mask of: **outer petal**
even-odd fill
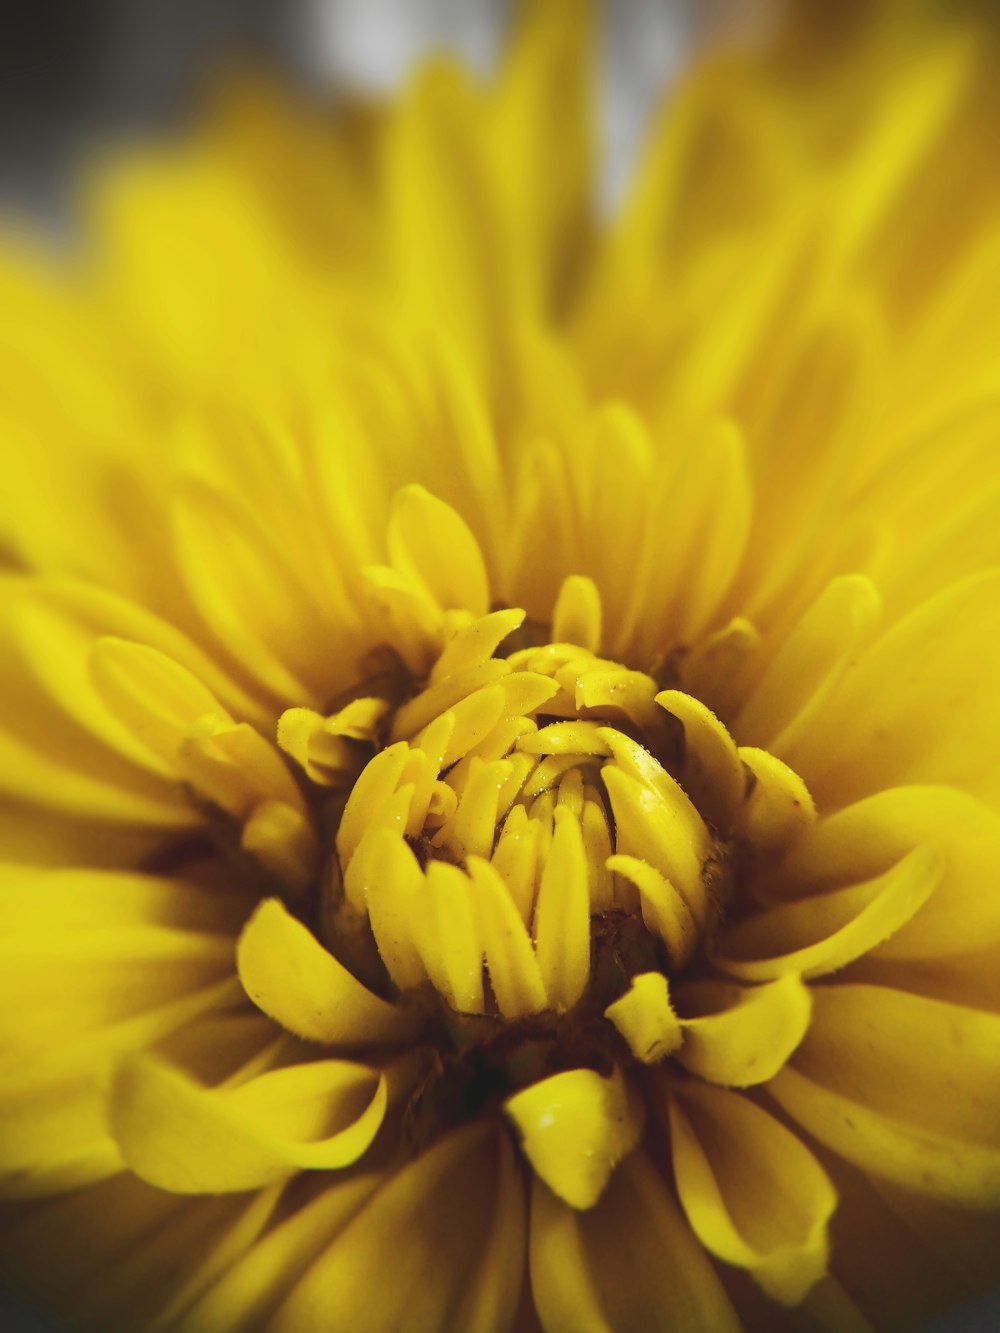
[[[975,1207],[997,1207],[1000,1189],[1000,1017],[875,985],[813,986],[814,1014],[810,1031],[793,1064],[777,1075],[768,1088],[786,1111],[820,1141],[864,1169],[917,1191]]]
[[[15,1220],[3,1218],[0,1245],[1,1281],[5,1292],[22,1293],[37,1308],[62,1315],[66,1327],[131,1329],[156,1327],[155,1321],[180,1292],[198,1287],[214,1264],[225,1260],[235,1244],[251,1244],[274,1207],[274,1190],[258,1196],[189,1199],[154,1189],[126,1172],[112,1179],[17,1212]]]
[[[553,1195],[541,1181],[535,1181],[532,1203],[530,1249],[531,1280],[536,1308],[546,1333],[584,1330],[588,1333],[646,1333],[657,1327],[682,1329],[687,1333],[738,1333],[740,1325],[712,1265],[690,1230],[662,1179],[645,1155],[635,1154],[616,1173],[597,1208],[587,1213],[576,1212]]]
[[[301,1169],[336,1169],[353,1163],[366,1151],[381,1124],[387,1104],[386,1083],[374,1069],[339,1061],[325,1061],[273,1070],[232,1088],[207,1090],[151,1057],[134,1057],[123,1065],[112,1089],[108,1110],[110,1129],[128,1165],[138,1175],[161,1188],[180,1193],[220,1193],[248,1189],[283,1179]]]
[[[809,991],[795,973],[766,985],[742,988],[712,981],[694,982],[677,987],[678,999],[716,1010],[703,1017],[681,1019],[684,1041],[676,1057],[688,1070],[713,1083],[731,1087],[747,1087],[769,1080],[785,1063],[804,1037],[809,1024],[811,1004]]]
[[[262,903],[244,929],[237,947],[239,974],[248,995],[262,1010],[298,1036],[330,1045],[352,1045],[393,1042],[405,1039],[416,1029],[413,1016],[372,994],[346,970],[276,898]]]
[[[817,801],[827,809],[837,808],[874,791],[908,782],[931,781],[954,784],[990,799],[1000,797],[994,757],[1000,722],[995,686],[997,667],[993,657],[1000,649],[1000,570],[974,574],[931,599],[906,616],[867,651],[845,676],[841,687],[816,714],[808,732],[791,745],[785,758],[804,778]]]
[[[828,1248],[826,1226],[836,1203],[836,1193],[814,1157],[798,1138],[746,1097],[693,1082],[678,1085],[669,1100],[669,1120],[674,1169],[680,1200],[700,1241],[719,1258],[750,1270],[766,1292],[779,1301],[796,1305],[826,1272]]]
[[[382,1182],[378,1174],[370,1173],[344,1180],[324,1181],[322,1191],[279,1223],[261,1240],[240,1255],[188,1311],[178,1327],[186,1333],[198,1333],[217,1328],[258,1328],[272,1315],[307,1270],[365,1204]]]
[[[508,269],[492,197],[494,193],[481,154],[481,101],[460,69],[443,61],[423,71],[409,89],[386,140],[387,216],[390,220],[389,251],[399,296],[420,327],[443,327],[462,350],[491,399],[503,372],[508,297]]]
[[[192,824],[195,815],[179,791],[147,762],[136,763],[134,747],[95,697],[86,679],[86,645],[93,638],[52,614],[26,580],[5,575],[0,580],[0,692],[4,707],[4,723],[0,738],[0,793],[85,822],[149,828],[161,833]],[[53,689],[56,664],[63,665],[66,674],[59,689]],[[53,836],[58,840],[58,819],[53,823]],[[80,691],[67,687],[70,681],[78,682]]]
[[[5,1194],[44,1194],[85,1184],[120,1168],[120,1158],[109,1137],[103,1113],[103,1081],[115,1059],[157,1042],[200,1015],[230,1006],[240,997],[233,973],[232,935],[243,909],[239,899],[183,881],[126,873],[30,870],[8,866],[0,877],[0,1164]]]
[[[777,896],[815,895],[836,886],[878,876],[928,837],[944,856],[943,874],[933,893],[909,921],[851,965],[851,978],[915,991],[959,1003],[995,1010],[999,1003],[996,985],[996,950],[1000,935],[1000,895],[982,891],[993,877],[1000,853],[1000,819],[995,812],[963,793],[944,787],[904,787],[882,792],[821,821],[797,845],[784,864],[761,886]],[[847,890],[840,903],[847,906],[854,890]]]
[[[525,9],[498,87],[492,137],[494,169],[517,271],[524,276],[526,295],[541,314],[548,314],[566,299],[567,287],[585,237],[594,149],[590,109],[592,25],[591,5],[571,0],[551,0]]]
[[[791,974],[813,977],[834,972],[879,945],[908,922],[933,893],[944,873],[944,859],[933,845],[924,845],[913,850],[886,874],[857,885],[781,905],[738,924],[721,943],[714,964],[728,974],[745,980],[763,981]]]
[[[523,1275],[524,1212],[523,1191],[510,1143],[492,1127],[474,1126],[452,1135],[386,1180],[377,1193],[301,1278],[268,1327],[269,1333],[296,1333],[309,1328],[409,1328],[424,1333],[445,1333],[458,1328],[483,1333],[502,1333],[512,1322]]]

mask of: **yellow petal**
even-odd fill
[[[225,1274],[240,1257],[255,1250],[258,1239],[271,1221],[281,1196],[281,1186],[277,1185],[248,1196],[245,1210],[237,1216],[230,1227],[220,1230],[212,1239],[194,1271],[175,1284],[169,1300],[149,1326],[149,1333],[163,1333],[176,1327],[180,1315],[213,1287],[219,1277]]]
[[[268,725],[270,715],[183,632],[144,606],[99,587],[64,579],[4,580],[4,621],[16,652],[19,648],[34,674],[64,710],[100,740],[117,748],[130,733],[117,734],[108,712],[95,695],[88,668],[89,652],[98,639],[110,636],[147,645],[165,654],[207,685],[216,698],[223,699],[254,725]],[[140,744],[135,756],[148,763],[148,750]]]
[[[72,1031],[73,1001],[68,999],[63,1009],[68,1021],[56,1025],[55,1039],[49,1047],[30,1042],[28,1055],[14,1042],[5,1042],[9,1055],[1,1072],[5,1093],[0,1102],[0,1193],[13,1197],[38,1197],[78,1188],[122,1170],[121,1154],[108,1135],[105,1112],[107,1076],[122,1055],[159,1043],[201,1016],[231,1005],[236,997],[231,979],[166,1000],[137,1014],[90,1030]]]
[[[477,618],[456,630],[446,642],[430,674],[429,684],[433,685],[450,677],[459,676],[489,660],[500,643],[520,627],[526,617],[523,610],[513,608],[496,611]]]
[[[91,651],[91,670],[94,683],[110,709],[141,742],[170,763],[179,780],[190,781],[201,794],[238,816],[245,816],[257,798],[274,797],[300,809],[303,801],[290,774],[273,747],[248,724],[234,722],[212,693],[187,670],[154,648],[105,637]]]
[[[970,1207],[995,1208],[1000,1197],[1000,1131],[995,1111],[1000,1093],[1000,1016],[877,986],[813,986],[814,1012],[811,1028],[792,1065],[781,1072],[768,1088],[785,1111],[820,1141],[858,1166],[913,1190]]]
[[[579,1210],[595,1206],[616,1166],[638,1144],[644,1121],[642,1104],[618,1069],[607,1079],[590,1069],[575,1069],[552,1075],[507,1098],[503,1108],[520,1133],[522,1147],[536,1173],[557,1196]]]
[[[780,757],[808,727],[810,719],[840,683],[855,657],[874,632],[881,610],[881,598],[870,580],[858,574],[834,578],[800,619],[769,664],[734,723],[734,729],[744,742],[761,745]]]
[[[552,638],[554,642],[575,644],[596,654],[600,649],[602,620],[600,592],[592,579],[573,574],[566,578],[561,587],[553,613],[552,624]]]
[[[413,1016],[375,996],[356,980],[277,899],[268,899],[260,905],[244,929],[236,949],[240,978],[248,995],[258,1007],[297,1036],[334,1045],[360,1045],[368,1043],[391,1043],[407,1038],[414,1030]]]
[[[482,1013],[484,1009],[483,976],[483,948],[473,902],[473,887],[469,879],[456,865],[432,859],[426,869],[425,901],[417,921],[417,946],[428,974],[438,990],[456,1011],[468,1013]]]
[[[441,612],[414,584],[398,571],[388,566],[366,565],[360,570],[366,602],[374,625],[379,626],[385,641],[393,644],[394,650],[411,673],[417,678],[426,673],[435,657],[440,641],[442,626]]]
[[[489,658],[471,665],[459,673],[451,673],[431,683],[413,698],[402,704],[393,717],[391,735],[393,740],[410,739],[437,720],[450,709],[481,689],[510,674],[510,664],[502,659]]]
[[[579,823],[568,811],[557,809],[552,844],[544,860],[534,917],[537,959],[549,1004],[560,1012],[572,1008],[583,994],[590,976],[590,905],[586,860]]]
[[[687,1069],[710,1082],[730,1087],[747,1087],[767,1081],[785,1064],[808,1030],[811,1009],[810,992],[796,975],[787,975],[769,984],[745,989],[711,981],[687,983],[682,992],[686,1000],[720,1009],[704,1017],[682,1019],[684,1042],[676,1057]]]
[[[523,1269],[524,1221],[523,1189],[511,1147],[491,1126],[476,1125],[452,1134],[389,1177],[297,1281],[268,1327],[271,1333],[295,1333],[312,1328],[445,1330],[448,1326],[484,1333],[510,1326],[518,1299]],[[391,1281],[386,1272],[386,1255],[392,1255]]]
[[[967,86],[972,52],[968,34],[959,30],[940,34],[941,40],[923,51],[906,67],[906,76],[894,86],[892,98],[885,98],[872,125],[868,127],[862,149],[848,167],[838,199],[844,201],[831,218],[839,257],[843,261],[856,252],[891,215],[936,140],[940,136]]]
[[[812,894],[837,886],[879,876],[906,857],[920,843],[929,838],[944,855],[943,872],[936,889],[912,919],[876,948],[879,956],[942,960],[981,945],[989,947],[1000,938],[1000,896],[981,892],[1000,854],[1000,816],[963,792],[943,787],[902,787],[881,792],[820,821],[790,854],[775,883],[782,893]]]
[[[375,698],[358,698],[336,714],[326,717],[311,709],[303,708],[286,709],[278,720],[277,744],[297,762],[312,782],[322,785],[346,784],[355,777],[363,762],[360,757],[366,751],[357,742],[376,743],[378,724],[388,711],[387,701]]]
[[[369,898],[377,891],[375,858],[384,832],[402,838],[410,824],[415,785],[411,782],[402,786],[377,804],[369,805],[367,822],[361,840],[346,866],[343,876],[343,888],[346,901],[361,922],[367,914]]]
[[[177,1328],[185,1333],[204,1333],[205,1329],[262,1325],[275,1311],[317,1257],[358,1212],[379,1185],[380,1176],[367,1173],[352,1179],[329,1184],[314,1198],[270,1228],[262,1239],[238,1257],[188,1312]]]
[[[917,913],[941,882],[946,863],[935,846],[925,845],[914,850],[884,875],[857,885],[781,905],[747,919],[725,934],[713,959],[715,966],[728,974],[749,981],[764,981],[794,973],[809,978],[836,971],[888,939]]]
[[[540,968],[524,922],[504,882],[494,867],[488,862],[474,856],[467,867],[475,892],[474,899],[479,928],[491,984],[501,1015],[509,1021],[545,1010],[548,1002]]]
[[[657,627],[669,623],[681,643],[698,637],[723,599],[738,568],[749,533],[752,504],[743,434],[731,421],[712,421],[693,447],[689,448],[670,477],[665,497],[656,509],[657,540],[646,587],[662,579],[663,608],[636,627],[640,643],[650,655],[657,651]]]
[[[591,9],[563,0],[525,11],[501,74],[491,126],[494,171],[514,257],[531,307],[547,317],[564,298],[588,224],[594,151],[591,108],[593,24]]]
[[[766,751],[749,747],[740,747],[739,755],[752,777],[747,797],[736,818],[734,829],[748,839],[754,847],[762,852],[773,852],[791,845],[816,819],[816,810],[810,792],[798,774],[780,760]]]
[[[191,1199],[156,1190],[128,1172],[32,1209],[22,1210],[16,1227],[4,1229],[5,1282],[8,1290],[33,1293],[32,1308],[61,1313],[63,1322],[94,1327],[119,1328],[150,1326],[181,1285],[196,1274],[214,1248],[246,1214],[248,1202],[244,1196]]]
[[[417,918],[424,909],[425,879],[413,851],[399,834],[383,829],[378,832],[371,849],[369,861],[371,880],[367,896],[368,917],[379,953],[394,983],[402,990],[417,986],[428,976],[416,944]]]
[[[711,850],[711,839],[699,815],[678,785],[661,768],[650,780],[608,763],[602,770],[616,823],[618,852],[646,861],[672,883],[683,897],[699,925],[704,925],[708,905],[701,869]],[[622,745],[609,734],[608,739],[613,748]],[[656,763],[647,755],[650,765]]]
[[[741,1324],[708,1257],[686,1223],[671,1193],[649,1160],[638,1152],[627,1158],[613,1176],[598,1206],[584,1213],[573,1210],[536,1179],[532,1195],[530,1243],[530,1273],[533,1300],[545,1333],[560,1333],[570,1329],[598,1333],[645,1333],[664,1327],[691,1333],[738,1333]]]
[[[575,756],[592,755],[607,757],[612,753],[607,742],[601,734],[602,727],[592,721],[577,720],[552,723],[539,729],[536,733],[525,738],[521,743],[521,747],[526,753],[542,755],[553,755],[570,754]]]
[[[671,1150],[679,1198],[700,1241],[719,1259],[749,1269],[768,1296],[787,1304],[798,1304],[826,1271],[828,1254],[827,1225],[836,1203],[836,1193],[812,1154],[795,1135],[745,1096],[693,1082],[679,1086],[669,1101]]]
[[[230,935],[143,923],[103,926],[82,931],[39,930],[4,936],[0,941],[0,991],[9,1008],[2,1021],[6,1046],[29,1047],[33,1042],[50,1041],[142,1013],[160,1003],[216,983],[233,974],[233,943]],[[59,989],[53,988],[52,976],[60,977]]]
[[[208,1090],[151,1057],[133,1057],[122,1065],[112,1090],[108,1110],[111,1131],[130,1169],[150,1183],[177,1193],[218,1193],[250,1189],[285,1178],[302,1169],[335,1169],[353,1163],[365,1152],[381,1125],[387,1103],[386,1081],[368,1067],[337,1061],[325,1061],[273,1070],[230,1089]]]
[[[607,859],[607,869],[624,877],[638,889],[643,920],[648,930],[660,937],[666,945],[671,964],[680,970],[690,959],[698,942],[699,927],[685,900],[668,880],[655,867],[639,857],[617,854]]]
[[[325,668],[336,661],[320,589],[306,585],[266,526],[232,494],[190,479],[174,484],[175,549],[190,593],[206,624],[236,660],[248,668],[263,687],[282,699],[314,703],[323,698]]]
[[[528,923],[532,918],[535,898],[538,840],[538,827],[536,821],[529,820],[524,806],[515,805],[506,819],[490,863],[502,879],[524,923]]]
[[[0,617],[0,690],[5,706],[5,720],[0,736],[0,785],[7,805],[13,799],[25,804],[64,813],[71,819],[125,827],[174,828],[194,822],[191,810],[173,784],[163,781],[162,765],[153,762],[145,745],[138,747],[144,757],[140,765],[120,752],[136,753],[135,741],[122,738],[122,728],[95,695],[80,656],[90,650],[92,639],[75,655],[70,653],[66,671],[70,679],[82,680],[82,699],[68,717],[65,702],[49,688],[47,678],[58,668],[50,658],[41,669],[12,642],[16,631],[17,599],[23,591],[22,580],[0,575],[3,613]],[[58,820],[52,834],[58,838]]]
[[[471,762],[468,779],[460,797],[456,813],[435,839],[435,845],[445,847],[461,862],[471,856],[488,857],[492,852],[498,820],[498,806],[502,789],[511,772],[511,765],[502,759],[488,764],[475,755]]]
[[[336,850],[342,866],[347,866],[376,815],[393,794],[409,757],[408,747],[401,741],[379,752],[365,768],[353,787],[337,831]]]
[[[284,883],[299,889],[305,888],[312,880],[318,869],[319,849],[311,823],[298,809],[281,800],[265,799],[254,806],[242,832],[240,846]]]
[[[390,254],[400,297],[421,325],[445,327],[456,340],[479,382],[491,389],[499,370],[501,315],[508,301],[507,266],[496,221],[498,215],[481,150],[481,115],[477,95],[464,73],[454,63],[441,60],[423,71],[408,90],[388,137],[386,215],[390,222]]]
[[[656,702],[683,724],[685,745],[681,777],[681,786],[708,821],[720,829],[727,829],[744,796],[746,782],[745,771],[735,744],[725,727],[703,703],[689,695],[675,690],[665,690],[656,695]]]
[[[905,783],[953,783],[986,799],[997,794],[997,770],[987,738],[995,731],[997,712],[992,655],[1000,644],[1000,571],[977,572],[929,600],[898,622],[860,658],[785,757],[802,774],[817,800],[832,810],[875,791]]]
[[[684,1039],[681,1024],[670,1004],[668,979],[660,973],[643,973],[634,977],[626,994],[605,1009],[604,1014],[626,1040],[637,1059],[647,1064],[655,1063],[678,1050]]]
[[[394,566],[409,577],[443,609],[460,608],[479,616],[486,616],[489,602],[488,580],[479,545],[466,524],[456,511],[420,486],[412,485],[399,492],[394,501],[388,529],[388,551]]]

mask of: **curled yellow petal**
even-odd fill
[[[778,906],[740,923],[725,936],[713,961],[720,970],[744,980],[763,981],[791,974],[813,977],[831,973],[869,952],[896,932],[922,907],[940,882],[945,868],[943,858],[933,845],[917,847],[888,872],[864,883]]]
[[[446,643],[430,674],[429,684],[433,685],[450,677],[457,676],[489,660],[501,642],[520,627],[525,618],[525,611],[515,608],[498,610],[477,618],[457,629]]]
[[[675,1052],[683,1042],[683,1029],[670,1003],[668,979],[660,973],[644,973],[634,977],[627,993],[604,1010],[605,1017],[610,1020],[625,1039],[636,1058],[646,1064],[652,1064]]]
[[[672,965],[681,969],[690,959],[698,941],[698,928],[689,906],[670,881],[653,866],[638,856],[617,854],[607,858],[607,868],[634,884],[639,893],[643,920],[648,930],[660,937],[666,946]]]
[[[388,710],[388,702],[378,698],[357,698],[333,715],[326,717],[311,709],[302,707],[287,709],[278,720],[277,744],[297,762],[311,781],[323,787],[345,782],[356,776],[362,765],[359,755],[363,743],[373,744],[377,739],[378,725]]]
[[[734,830],[750,840],[758,851],[773,852],[790,845],[815,822],[816,814],[814,803],[802,779],[785,764],[766,751],[749,747],[740,747],[739,753],[750,774],[751,783],[746,800],[737,817]]]
[[[811,1005],[809,990],[796,975],[789,975],[766,985],[744,989],[722,983],[694,982],[683,988],[686,998],[694,995],[715,1005],[727,1006],[704,1017],[683,1019],[684,1042],[676,1057],[686,1068],[707,1081],[730,1087],[747,1087],[767,1081],[785,1064],[808,1030]]]
[[[537,1174],[559,1198],[577,1209],[589,1209],[597,1203],[617,1163],[637,1145],[643,1126],[642,1106],[618,1069],[608,1079],[589,1069],[577,1069],[555,1074],[507,1098],[504,1109],[521,1134],[522,1147]]]
[[[827,1224],[836,1203],[836,1194],[824,1171],[798,1137],[746,1097],[723,1089],[693,1082],[679,1086],[669,1097],[669,1122],[674,1174],[680,1201],[699,1239],[717,1258],[750,1270],[768,1296],[787,1304],[798,1304],[825,1273],[828,1254]]]
[[[237,947],[237,963],[241,980],[251,1001],[295,1035],[329,1044],[384,1044],[403,1040],[415,1030],[415,1018],[371,993],[291,915],[278,899],[268,899],[259,906],[241,934]]]
[[[129,1168],[151,1184],[176,1193],[221,1193],[255,1188],[281,1179],[303,1169],[334,1169],[351,1164],[365,1152],[381,1125],[387,1102],[386,1083],[376,1070],[340,1061],[325,1061],[270,1071],[233,1088],[207,1089],[150,1056],[135,1056],[123,1064],[113,1085],[108,1110],[110,1129]]]
[[[744,796],[746,784],[746,776],[738,750],[729,733],[712,711],[697,699],[679,690],[665,690],[656,695],[656,703],[682,723],[686,735],[681,780],[684,789],[707,819],[717,827],[727,830]]]

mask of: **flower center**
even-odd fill
[[[653,678],[570,642],[527,643],[523,611],[503,609],[479,618],[459,617],[421,688],[407,695],[392,674],[327,717],[299,708],[284,714],[278,740],[326,799],[323,822],[335,828],[319,877],[318,932],[326,945],[368,985],[389,996],[431,988],[445,1008],[448,1023],[470,1034],[481,1019],[512,1025],[573,1014],[579,1027],[622,995],[636,974],[653,972],[676,978],[709,949],[742,865],[773,854],[801,825],[812,806],[800,779],[766,752],[737,748],[718,718],[692,696],[660,688]]]

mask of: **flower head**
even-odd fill
[[[806,89],[788,52],[704,63],[667,111],[621,218],[605,227],[590,212],[586,26],[570,3],[532,7],[496,83],[478,88],[451,64],[432,65],[381,115],[331,118],[245,91],[193,143],[113,173],[95,195],[102,244],[58,279],[13,260],[0,277],[8,311],[2,772],[5,840],[0,1170],[10,1204],[2,1251],[17,1279],[85,1324],[156,1329],[638,1329],[904,1325],[981,1280],[1000,1192],[996,692],[1000,605],[996,451],[1000,201],[976,118],[990,96],[987,64],[964,31],[933,36],[875,21]],[[969,1268],[956,1282],[949,1232]]]

